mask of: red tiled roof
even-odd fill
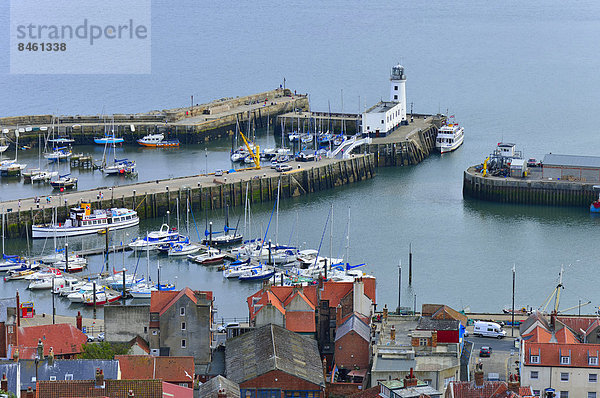
[[[595,357],[600,356],[600,345],[596,344],[583,344],[579,343],[575,344],[557,343],[539,343],[524,341],[525,359],[525,365],[542,366],[592,368],[598,368],[598,365],[589,365],[588,356]],[[561,364],[560,356],[570,356],[570,365]],[[530,361],[530,355],[539,355],[539,363],[532,364]]]
[[[594,326],[598,325],[598,320],[594,318],[582,317],[557,317],[558,321],[566,326],[572,331],[577,334],[581,334],[581,330],[587,332],[593,324]]]
[[[579,342],[573,334],[567,327],[562,327],[559,331],[555,332],[555,335],[557,342],[561,343],[574,344],[578,344]]]
[[[296,297],[300,297],[304,302],[306,302],[309,307],[313,310],[316,308],[316,303],[312,303],[304,293],[302,290],[298,290],[288,296],[284,302],[285,306],[289,305],[292,300]]]
[[[197,298],[196,293],[205,293],[208,300],[212,300],[212,291],[194,291],[187,287],[179,291],[160,291],[152,292],[151,297],[150,312],[154,313],[158,312],[161,315],[182,297],[185,295],[197,305]]]
[[[194,393],[193,389],[173,384],[164,382],[162,384],[163,392],[165,397],[188,398],[193,398]]]
[[[532,332],[528,334],[523,336],[523,339],[529,341],[527,342],[532,342],[547,343],[550,341],[552,336],[551,333],[544,328],[540,326],[536,326]]]
[[[484,381],[482,386],[477,387],[473,382],[463,382],[453,381],[447,386],[453,390],[453,398],[510,398],[508,397],[517,398],[520,396],[510,391],[509,392],[507,383],[502,381]]]
[[[348,397],[350,398],[374,398],[379,397],[380,388],[379,386],[375,386],[359,392],[353,394]]]
[[[266,304],[270,304],[277,308],[281,313],[285,315],[286,312],[281,302],[271,291],[267,291],[266,294]]]
[[[44,346],[44,355],[48,355],[51,347],[52,347],[55,356],[77,354],[81,352],[81,346],[87,342],[87,336],[77,328],[70,324],[56,324],[52,325],[46,325],[22,327],[18,327],[18,346],[20,359],[34,359],[37,354],[37,350],[38,340],[41,339]]]
[[[105,384],[104,388],[95,388],[95,380],[61,380],[59,381],[38,381],[36,388],[36,396],[42,398],[86,397],[99,397],[122,398],[127,398],[129,390],[133,391],[135,397],[154,398],[163,398],[163,392],[161,380],[105,380]]]
[[[286,329],[296,332],[307,333],[312,333],[316,332],[315,313],[311,311],[312,312],[302,311],[287,311],[285,318],[285,323]]]
[[[175,383],[186,383],[191,382],[195,372],[194,357],[158,357],[142,355],[119,355],[114,358],[119,361],[119,365],[122,379],[134,380],[161,379],[168,382]]]
[[[150,349],[147,343],[143,338],[138,335],[136,335],[133,339],[128,342],[128,346],[131,348],[132,347],[136,344],[146,353],[150,353]]]
[[[323,290],[321,293],[321,300],[329,300],[329,307],[337,307],[343,297],[345,297],[348,293],[352,291],[353,287],[353,282],[345,282],[325,281],[323,284]]]

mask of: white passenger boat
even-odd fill
[[[158,247],[164,244],[172,242],[178,242],[180,236],[175,228],[171,229],[168,224],[163,224],[159,231],[153,231],[148,233],[146,237],[134,239],[128,246],[135,251],[144,250],[153,250],[158,249]]]
[[[100,209],[96,209],[92,212],[90,203],[82,203],[80,208],[71,208],[70,216],[64,223],[36,225],[32,226],[32,238],[38,238],[76,236],[96,233],[107,228],[113,230],[131,227],[139,224],[139,219],[136,211],[124,208],[113,208],[105,210]]]
[[[436,139],[436,149],[443,153],[453,151],[462,145],[464,138],[464,128],[455,123],[452,124],[447,124],[441,127],[438,131]]]

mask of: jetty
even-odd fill
[[[9,130],[9,138],[14,138],[14,131],[19,129],[19,142],[24,145],[37,145],[39,134],[54,127],[56,135],[67,135],[74,139],[76,144],[93,144],[93,138],[101,136],[114,128],[115,135],[124,138],[125,143],[134,143],[145,135],[163,131],[185,144],[209,141],[233,135],[236,123],[251,120],[258,127],[265,127],[268,119],[274,120],[274,116],[296,110],[307,110],[309,106],[308,96],[304,94],[295,94],[292,90],[282,88],[245,96],[221,98],[204,104],[193,104],[193,97],[190,106],[131,114],[59,116],[53,115],[40,115],[5,117],[0,118],[0,127]]]
[[[202,211],[244,205],[247,192],[250,203],[261,203],[275,200],[279,189],[281,199],[304,195],[372,178],[375,174],[375,163],[373,155],[356,154],[344,159],[323,159],[310,162],[290,162],[292,171],[280,173],[271,168],[247,169],[216,177],[213,173],[166,179],[110,187],[106,186],[84,191],[63,191],[51,196],[50,202],[35,203],[34,197],[0,203],[0,210],[6,214],[7,226],[7,237],[25,237],[26,230],[30,230],[32,224],[49,223],[55,210],[59,221],[67,218],[70,208],[81,203],[91,203],[93,208],[127,207],[136,210],[140,218],[152,218],[161,216],[175,207],[177,198],[181,204],[188,201],[193,210]]]

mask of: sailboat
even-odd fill
[[[138,284],[129,290],[129,292],[133,298],[151,298],[152,291],[169,291],[175,289],[175,285],[170,283],[160,284],[160,265],[157,259],[157,266],[158,282],[157,284],[153,284],[150,278],[150,267],[149,250],[147,247],[147,266],[148,282],[143,282]]]
[[[229,207],[230,206],[226,205],[226,219],[224,228],[223,235],[220,235],[208,237],[208,232],[204,232],[206,237],[201,243],[205,245],[220,246],[230,246],[236,244],[241,243],[243,239],[242,235],[237,233],[237,224],[235,228],[229,228]],[[230,231],[234,231],[234,233],[229,233]],[[238,222],[239,225],[239,219]]]
[[[105,145],[105,150],[103,158],[103,165],[102,170],[104,174],[108,175],[131,174],[135,172],[135,168],[136,164],[135,161],[131,161],[127,159],[116,159],[116,144],[112,142],[113,154],[114,160],[112,164],[106,164],[106,149],[108,145],[108,141]],[[113,131],[113,139],[114,137],[114,129]]]
[[[114,115],[112,119],[112,124],[111,128],[112,134],[108,134],[106,130],[106,124],[105,127],[105,133],[104,137],[94,137],[94,142],[99,145],[113,144],[111,145],[119,144],[124,142],[124,138],[120,137],[115,137],[114,124]]]
[[[1,154],[6,151],[9,147],[9,146],[6,142],[6,136],[10,130],[5,128],[5,129],[2,130],[2,134],[0,138],[0,154]]]
[[[5,176],[20,176],[22,170],[26,168],[27,164],[21,164],[17,163],[18,147],[18,140],[21,129],[15,129],[16,144],[15,145],[15,160],[4,160],[0,161],[0,175]]]

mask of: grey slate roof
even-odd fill
[[[417,330],[459,330],[459,321],[452,319],[436,319],[429,317],[421,317],[419,321],[417,326]]]
[[[55,359],[52,366],[48,365],[47,359],[38,363],[38,380],[49,380],[52,375],[58,380],[66,380],[66,374],[72,375],[72,380],[95,380],[95,372],[97,368],[103,369],[104,379],[112,379],[116,380],[118,378],[119,362],[116,360],[86,360],[82,359],[66,360]],[[36,366],[34,360],[25,359],[18,362],[21,364],[21,387],[25,390],[29,387],[35,388],[35,383],[34,381],[36,373]]]
[[[600,168],[600,157],[594,156],[566,155],[554,154],[545,154],[543,161],[543,166],[566,166],[581,167]]]
[[[354,331],[361,336],[364,340],[369,341],[370,339],[370,327],[357,316],[356,315],[352,315],[341,325],[337,327],[335,340],[336,342],[341,338],[351,331]]]
[[[0,364],[0,378],[4,374],[6,374],[8,382],[8,391],[16,395],[18,390],[20,393],[20,381],[18,378],[19,373],[18,370],[18,363],[11,361],[2,361]]]
[[[240,389],[238,384],[220,375],[219,375],[202,384],[199,388],[199,397],[208,398],[218,398],[218,391],[221,389],[225,390],[227,398],[240,398]]]
[[[528,318],[519,325],[519,331],[521,335],[525,334],[530,327],[536,322],[539,321],[546,330],[550,330],[550,325],[547,320],[542,313],[538,311],[534,311]]]
[[[227,378],[239,384],[274,370],[279,370],[314,384],[325,387],[322,366],[316,340],[300,335],[273,324],[270,324],[246,333],[228,341],[226,347],[226,374]]]

